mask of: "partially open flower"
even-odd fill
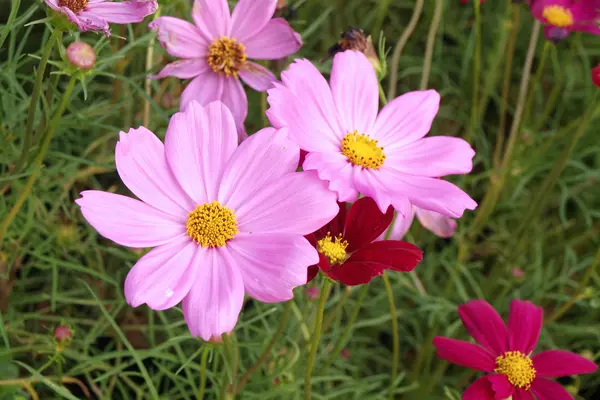
[[[591,72],[592,78],[592,82],[598,87],[600,87],[600,65],[599,63],[596,67],[592,68]]]
[[[92,46],[84,42],[77,41],[70,44],[67,48],[66,52],[68,60],[71,64],[79,69],[84,70],[89,70],[95,65],[96,61],[96,54]]]

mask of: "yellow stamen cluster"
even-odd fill
[[[207,62],[214,72],[225,74],[228,78],[230,76],[238,77],[240,69],[246,64],[247,56],[245,52],[245,46],[235,39],[224,36],[217,39],[210,44]]]
[[[371,138],[364,134],[359,134],[357,130],[353,132],[349,133],[343,138],[341,152],[352,164],[366,168],[377,169],[382,166],[386,158],[383,147],[378,146],[378,141]]]
[[[75,13],[85,10],[88,4],[88,0],[59,0],[57,4],[61,7],[66,7]]]
[[[518,351],[509,351],[496,358],[496,367],[495,372],[497,373],[504,374],[512,385],[516,387],[528,390],[537,374],[530,357]]]
[[[197,206],[195,210],[188,215],[188,219],[186,223],[186,232],[194,241],[204,247],[217,247],[224,246],[227,240],[232,239],[238,232],[237,223],[235,215],[231,209],[223,206],[216,200],[211,203],[207,203]]]
[[[341,234],[337,236],[332,238],[329,231],[325,238],[322,239],[317,242],[317,250],[326,257],[327,257],[331,265],[342,264],[345,260],[347,255],[346,250],[347,245],[348,247],[348,242],[344,240]]]
[[[572,25],[574,21],[573,16],[570,10],[562,6],[558,5],[551,5],[545,7],[542,15],[547,22],[552,25],[563,28],[568,27]]]

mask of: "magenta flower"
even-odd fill
[[[79,30],[83,32],[91,30],[104,32],[106,36],[110,36],[110,32],[109,23],[125,24],[141,22],[147,16],[152,14],[157,10],[158,6],[157,0],[138,0],[115,2],[108,0],[45,0],[46,4],[54,10],[66,15],[70,21],[76,24]]]
[[[581,31],[591,33],[596,35],[600,35],[600,0],[534,0],[531,5],[531,11],[534,17],[544,24],[544,30],[546,37],[551,40],[560,40],[565,38],[572,31]]]
[[[498,313],[485,300],[474,300],[459,307],[459,315],[466,329],[478,344],[442,337],[436,337],[433,342],[438,356],[452,363],[488,373],[467,388],[462,396],[462,400],[501,400],[511,398],[515,400],[533,400],[535,395],[538,400],[573,400],[572,396],[559,384],[548,378],[596,372],[597,364],[574,353],[560,350],[547,350],[532,356],[533,351],[538,341],[543,321],[543,309],[528,301],[512,300],[507,327]]]
[[[288,138],[285,130],[263,129],[237,147],[236,127],[230,111],[220,102],[213,102],[204,107],[193,101],[186,110],[173,116],[168,127],[164,146],[154,134],[143,127],[121,134],[116,149],[116,169],[125,184],[141,201],[116,194],[92,190],[83,192],[77,201],[86,220],[103,236],[121,245],[136,248],[155,247],[135,264],[125,280],[125,298],[134,308],[144,303],[154,310],[168,309],[183,301],[183,314],[192,334],[208,340],[234,329],[245,293],[261,302],[278,302],[292,299],[292,288],[307,283],[307,267],[319,261],[318,253],[304,237],[332,219],[339,211],[334,195],[314,172],[296,172],[300,149]]]
[[[161,17],[150,23],[150,28],[157,31],[160,42],[169,54],[182,59],[166,66],[155,78],[171,76],[183,79],[194,78],[182,93],[180,107],[183,111],[192,100],[196,100],[203,104],[220,99],[232,112],[237,125],[241,127],[247,115],[248,107],[247,98],[239,78],[256,91],[266,91],[275,79],[273,73],[259,64],[248,61],[248,58],[263,60],[280,59],[296,52],[302,44],[300,35],[294,31],[283,18],[272,18],[277,5],[277,0],[240,0],[230,16],[229,8],[226,0],[195,0],[192,15],[195,25],[183,20],[171,17]]]
[[[288,127],[290,138],[308,153],[303,164],[304,170],[316,170],[320,178],[329,182],[329,187],[338,194],[340,202],[353,202],[360,193],[375,200],[381,212],[385,213],[390,204],[404,216],[409,215],[411,204],[452,217],[460,217],[466,209],[474,209],[477,204],[457,186],[437,178],[451,174],[463,174],[471,171],[474,152],[467,142],[458,138],[442,136],[423,138],[428,132],[438,110],[440,97],[435,90],[410,92],[393,100],[378,113],[379,100],[378,81],[373,67],[361,52],[345,51],[335,55],[329,86],[324,78],[308,60],[298,60],[282,73],[283,84],[275,83],[275,87],[268,91],[270,108],[266,113],[274,127]]]
[[[442,238],[449,238],[453,236],[457,228],[457,224],[456,220],[436,212],[426,210],[413,206],[407,216],[398,215],[388,229],[376,240],[384,240],[387,233],[390,240],[401,240],[406,234],[410,228],[414,220],[415,215],[423,227],[424,227],[436,235]]]

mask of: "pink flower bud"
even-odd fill
[[[592,82],[598,87],[600,87],[600,65],[599,63],[596,67],[592,68],[591,72],[592,76]]]
[[[350,357],[351,354],[349,349],[347,348],[343,348],[340,353],[340,356],[343,360],[347,361]]]
[[[517,267],[513,267],[511,272],[514,278],[520,278],[524,277],[525,273],[524,272],[521,268]]]
[[[72,336],[72,332],[70,328],[68,326],[64,325],[59,325],[54,328],[54,332],[53,332],[55,340],[59,343],[62,344],[67,342],[71,340]]]
[[[312,300],[315,300],[319,298],[320,294],[320,290],[318,287],[312,286],[305,289],[305,293],[308,298]]]
[[[82,70],[88,70],[92,68],[95,64],[96,60],[96,55],[93,47],[86,43],[80,41],[76,41],[69,45],[66,51],[69,62],[74,66]]]

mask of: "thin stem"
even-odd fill
[[[304,398],[307,400],[311,400],[311,379],[313,367],[317,352],[320,338],[325,306],[331,287],[331,282],[328,278],[324,278],[319,301],[314,328],[311,339],[310,350],[305,373]]]
[[[475,130],[477,126],[478,109],[479,101],[480,72],[481,62],[481,25],[480,0],[473,0],[475,15],[475,52],[473,62],[473,89],[472,96],[471,115],[469,129],[465,138],[466,142],[471,142]]]
[[[200,384],[199,393],[197,399],[201,400],[205,398],[204,395],[206,387],[207,377],[207,364],[208,356],[210,352],[210,347],[205,344],[201,356],[201,363],[200,380]]]
[[[424,62],[423,71],[420,84],[420,89],[423,90],[427,88],[430,75],[433,53],[437,33],[440,23],[443,10],[444,2],[443,0],[436,0],[434,13],[428,34],[425,54],[425,58]]]
[[[143,106],[143,114],[142,125],[148,128],[150,121],[150,102],[152,90],[151,83],[151,79],[148,77],[146,77],[144,85],[145,95]],[[146,71],[149,71],[152,66],[153,62],[154,45],[156,37],[154,35],[149,41],[146,53],[145,68]],[[154,15],[153,20],[154,20],[160,16],[160,7]]]
[[[544,45],[542,54],[540,62],[537,68],[532,82],[527,101],[525,106],[524,117],[523,119],[526,124],[529,120],[531,109],[535,95],[535,91],[539,85],[543,72],[547,58],[549,52],[552,46],[552,42],[547,40]]]
[[[386,97],[385,93],[382,86],[381,87],[381,83],[379,83],[379,91],[380,103],[381,101],[382,105],[386,105],[388,102],[388,101]]]
[[[21,0],[13,0],[11,3],[11,10],[6,23],[0,35],[0,47],[1,49],[6,38],[12,29],[12,25],[18,13],[20,6]]]
[[[221,335],[223,343],[224,351],[224,360],[226,361],[226,365],[224,369],[224,381],[222,386],[221,395],[222,399],[226,398],[227,393],[230,386],[233,382],[234,368],[234,362],[233,349],[230,337],[227,333]],[[229,367],[231,370],[232,379],[230,380],[227,371]]]
[[[404,47],[415,29],[423,8],[424,0],[417,0],[410,20],[394,49],[392,57],[390,81],[389,85],[387,98],[391,99],[395,98],[397,86],[399,61]]]
[[[257,360],[243,375],[236,386],[234,393],[239,394],[244,386],[250,378],[256,371],[269,357],[273,348],[282,335],[287,324],[290,314],[293,302],[291,300],[285,303],[283,313],[281,317],[279,326],[278,328],[271,338],[267,346]]]
[[[71,77],[67,88],[63,96],[55,115],[43,140],[38,154],[33,163],[32,168],[33,172],[29,177],[22,191],[18,197],[16,202],[0,226],[0,248],[2,248],[4,238],[10,225],[14,219],[32,190],[34,184],[41,173],[41,167],[46,154],[55,131],[58,126],[69,101],[76,82],[76,77]]]
[[[398,371],[399,357],[399,333],[397,317],[397,312],[394,299],[392,286],[388,276],[385,272],[383,276],[390,312],[392,319],[393,347],[393,355],[392,364],[391,381],[389,391],[389,399],[393,399],[394,395],[395,383]]]

